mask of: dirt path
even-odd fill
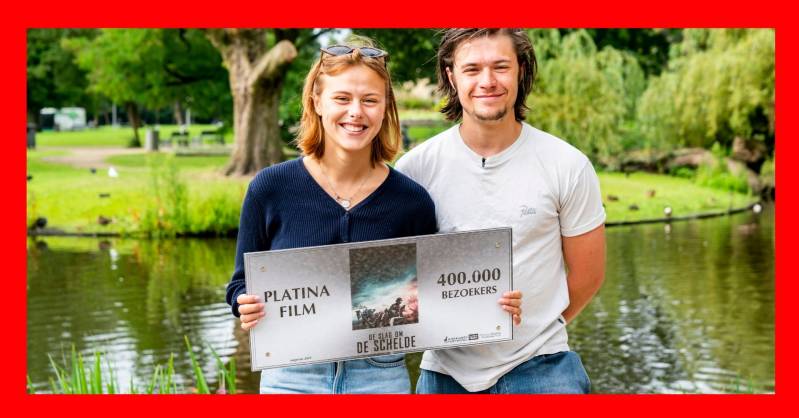
[[[64,164],[79,168],[106,168],[111,165],[105,159],[111,156],[118,155],[142,154],[148,152],[141,148],[95,148],[85,147],[87,148],[65,147],[48,147],[47,150],[55,150],[66,151],[67,155],[47,157],[43,157],[42,160],[48,162]]]

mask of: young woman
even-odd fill
[[[263,302],[257,296],[245,294],[243,254],[247,252],[293,248],[391,238],[435,233],[437,229],[433,202],[423,188],[387,165],[398,152],[401,135],[395,100],[386,63],[386,52],[370,46],[336,45],[324,49],[307,76],[303,92],[303,113],[297,143],[304,157],[263,169],[251,181],[243,204],[236,252],[235,271],[227,289],[227,300],[246,331],[266,320]],[[409,393],[410,385],[403,355],[385,355],[371,358],[264,370],[261,377],[260,393]]]

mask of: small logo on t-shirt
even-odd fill
[[[520,208],[521,208],[521,212],[520,217],[523,217],[536,214],[536,208],[525,205],[521,205]]]

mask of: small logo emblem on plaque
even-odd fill
[[[501,326],[499,325],[497,325],[496,328],[497,331],[501,330]]]
[[[265,272],[266,271],[266,267],[265,266],[261,266],[260,269],[261,272]]]
[[[266,357],[270,357],[271,353],[269,352],[267,352],[265,353]]]

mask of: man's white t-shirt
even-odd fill
[[[565,141],[523,123],[519,138],[502,153],[484,159],[466,146],[460,135],[459,124],[413,148],[397,162],[396,168],[426,188],[435,203],[439,232],[452,232],[497,227],[512,227],[513,249],[513,284],[523,295],[523,322],[514,331],[514,340],[510,342],[424,352],[421,368],[450,375],[468,391],[480,391],[493,386],[502,375],[534,356],[569,350],[565,322],[560,314],[570,305],[560,237],[578,236],[604,224],[605,216],[597,175],[587,157]]]

